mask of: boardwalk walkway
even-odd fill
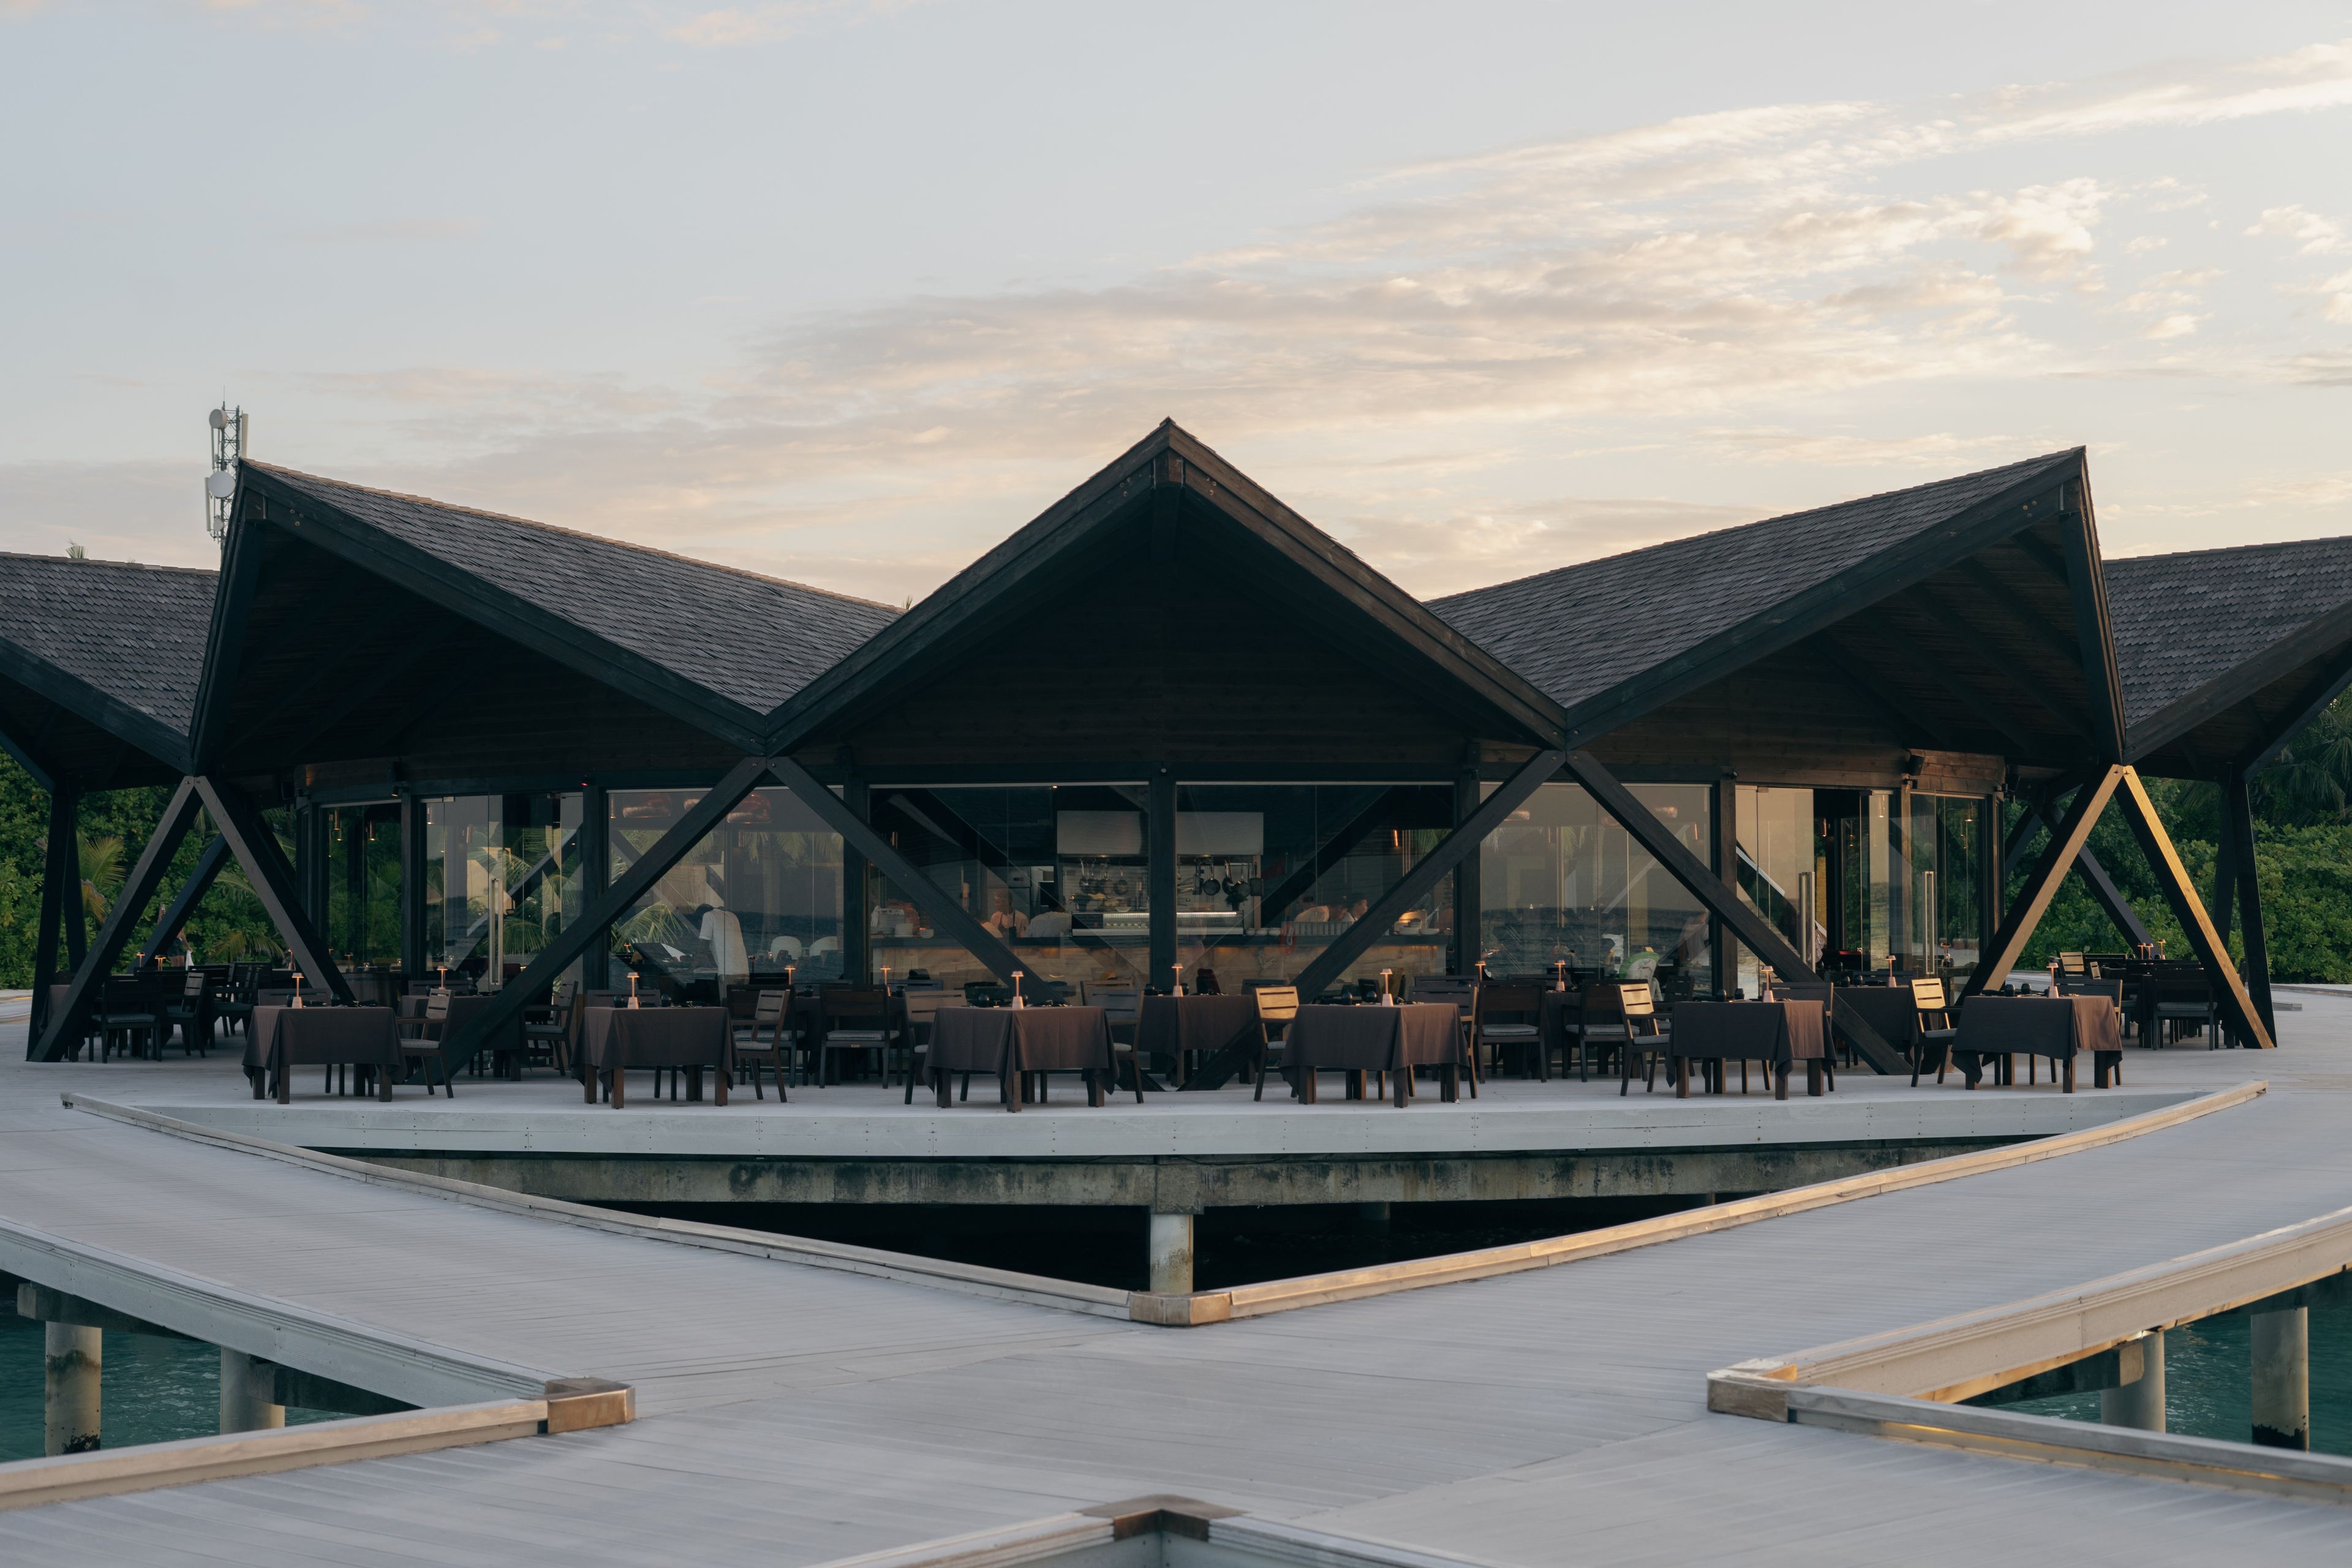
[[[2132,1053],[2133,1087],[2215,1087],[2261,1075],[2274,1088],[2252,1104],[2105,1149],[1544,1271],[1188,1331],[1149,1329],[784,1264],[642,1242],[411,1195],[59,1110],[60,1087],[132,1100],[124,1070],[0,1068],[0,1217],[478,1354],[637,1384],[643,1417],[633,1426],[0,1514],[0,1560],[44,1563],[810,1563],[1145,1491],[1183,1492],[1327,1529],[1498,1563],[1979,1563],[1989,1559],[2342,1563],[2352,1552],[2348,1511],[1707,1415],[1702,1380],[1711,1367],[2003,1301],[2197,1249],[2352,1204],[2352,1001],[2310,998],[2276,1054]]]

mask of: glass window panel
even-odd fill
[[[1537,974],[1561,963],[1584,973],[1627,978],[1656,978],[1670,996],[1685,996],[1711,985],[1712,951],[1705,907],[1598,806],[1580,784],[1548,784],[1487,838],[1481,850],[1481,952],[1492,975]],[[1707,834],[1710,785],[1637,784],[1628,787],[1701,861],[1712,863]]]
[[[447,797],[426,800],[425,952],[431,967],[468,977],[481,990],[494,990],[518,975],[582,910],[581,862],[577,845],[582,797],[577,793]]]
[[[684,998],[717,1002],[730,984],[791,976],[796,984],[843,976],[843,861],[841,838],[784,788],[756,789],[655,883],[650,892],[615,925],[614,948],[643,983]],[[640,790],[610,793],[611,876],[619,877],[703,798],[700,790]]]

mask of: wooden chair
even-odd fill
[[[1256,1080],[1253,1100],[1261,1100],[1268,1074],[1271,1049],[1297,1018],[1300,1002],[1296,985],[1258,985],[1252,992],[1261,1032],[1252,1068]],[[1137,1091],[1140,1100],[1139,1080]]]
[[[2221,1042],[2218,1000],[2210,983],[2201,973],[2159,972],[2147,982],[2144,1002],[2143,1045],[2167,1046],[2185,1035],[2207,1033],[2210,1048],[2218,1048]]]
[[[903,994],[904,1013],[898,1047],[905,1064],[905,1102],[910,1104],[914,1089],[920,1077],[920,1058],[927,1057],[938,1011],[958,1000],[953,994],[936,985],[926,987],[909,986]],[[887,1087],[890,1052],[886,1049],[884,1088]]]
[[[1470,1079],[1473,1098],[1476,1098],[1478,1082],[1475,1052],[1470,1051],[1471,1029],[1476,1013],[1477,985],[1474,979],[1450,975],[1420,977],[1411,987],[1412,1000],[1417,1004],[1442,1004],[1454,1005],[1459,1020],[1459,1035],[1463,1054],[1471,1069]]]
[[[1499,1070],[1506,1052],[1517,1053],[1521,1075],[1548,1077],[1548,1064],[1541,1062],[1540,1020],[1543,993],[1536,984],[1525,982],[1490,982],[1475,992],[1469,1059],[1473,1086],[1476,1084],[1482,1061],[1490,1047],[1494,1049],[1493,1060]]]
[[[442,1089],[454,1100],[454,1089],[445,1051],[450,994],[446,990],[434,992],[427,1001],[425,1017],[419,1020],[415,1033],[404,1035],[399,1043],[404,1070],[423,1066],[429,1099],[433,1093],[434,1073],[437,1068]]]
[[[1911,987],[1916,1023],[1912,1047],[1913,1066],[1911,1083],[1915,1088],[1927,1062],[1932,1055],[1936,1064],[1936,1081],[1940,1084],[1950,1064],[1950,1045],[1957,1032],[1944,983],[1940,978],[1924,978],[1915,982]]]
[[[730,1020],[733,1035],[733,1051],[738,1077],[748,1068],[757,1099],[765,1099],[761,1079],[763,1066],[774,1075],[781,1102],[787,1102],[786,1082],[791,1051],[790,994],[782,990],[761,990],[756,994],[749,1025]]]
[[[560,1073],[569,1070],[574,994],[580,989],[570,981],[559,981],[551,989],[548,1005],[526,1008],[520,1024],[521,1048],[518,1061],[517,1076],[532,1066],[544,1065]]]
[[[2086,956],[2082,952],[2060,952],[2058,956],[2061,975],[2067,978],[2081,979],[2089,978]]]
[[[2121,979],[2095,977],[2085,980],[2071,981],[2061,978],[2058,990],[2062,995],[2095,995],[2106,997],[2121,1010],[2124,997],[2124,983]],[[2094,1052],[2094,1073],[2102,1066],[2106,1069],[2105,1076],[2119,1088],[2123,1081],[2121,1075],[2121,1052]]]
[[[1097,987],[1092,991],[1092,1005],[1104,1008],[1112,1037],[1115,1064],[1140,1098],[1143,1089],[1142,1072],[1135,1055],[1135,1042],[1143,993],[1139,987]]]
[[[1616,1010],[1623,1033],[1616,1043],[1620,1053],[1621,1099],[1628,1093],[1636,1057],[1642,1059],[1646,1092],[1654,1092],[1657,1060],[1667,1049],[1668,1038],[1664,1022],[1657,1014],[1654,993],[1647,981],[1628,981],[1586,988],[1616,993]]]
[[[835,1061],[837,1055],[873,1051],[887,1063],[887,1049],[894,1037],[888,994],[878,987],[828,987],[820,993],[823,1026],[818,1078],[820,1085],[835,1082]]]
[[[152,978],[137,975],[109,975],[101,981],[96,1024],[101,1037],[101,1062],[110,1059],[119,1039],[127,1057],[139,1055],[142,1043],[150,1047],[156,1061],[162,1059],[162,1043],[169,1028],[163,1000]]]
[[[179,1031],[184,1055],[209,1055],[213,1018],[207,976],[201,969],[186,969],[179,994],[165,1004],[163,1039],[167,1041],[173,1027]]]

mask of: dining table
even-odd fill
[[[1917,1025],[1916,1006],[1910,986],[1836,984],[1832,1018],[1832,1026],[1859,1024],[1875,1033],[1885,1045],[1907,1058],[1913,1048]]]
[[[292,1068],[308,1065],[345,1066],[375,1073],[377,1097],[387,1101],[393,1098],[393,1083],[402,1067],[396,1023],[391,1008],[272,1005],[254,1007],[242,1061],[256,1100],[265,1098],[265,1083],[273,1084],[278,1104],[290,1104]]]
[[[1827,1050],[1827,1006],[1818,999],[1740,1001],[1685,1001],[1674,1009],[1671,1030],[1660,1041],[1670,1061],[1678,1098],[1688,1098],[1690,1064],[1694,1059],[1715,1062],[1718,1076],[1724,1062],[1755,1060],[1766,1063],[1774,1079],[1775,1099],[1787,1099],[1793,1063],[1802,1061],[1807,1068],[1807,1095],[1819,1098],[1823,1091],[1822,1071]]]
[[[579,1061],[586,1102],[596,1103],[600,1080],[605,1087],[610,1106],[616,1110],[625,1107],[625,1072],[634,1069],[680,1069],[686,1074],[688,1100],[700,1100],[702,1070],[707,1068],[715,1071],[715,1104],[726,1106],[733,1061],[733,1032],[728,1010],[722,1006],[640,1008],[604,1006],[583,1008]]]
[[[940,1110],[950,1108],[950,1079],[954,1075],[987,1074],[997,1078],[1003,1108],[1016,1113],[1027,1100],[1030,1075],[1073,1070],[1084,1074],[1089,1106],[1102,1106],[1107,1087],[1116,1082],[1116,1059],[1107,1011],[1099,1006],[940,1007],[933,1016],[926,1063]]]
[[[1459,1027],[1459,1010],[1451,1003],[1388,1005],[1317,1005],[1301,1006],[1286,1032],[1282,1070],[1303,1104],[1318,1103],[1317,1077],[1320,1071],[1338,1070],[1349,1074],[1348,1099],[1361,1100],[1366,1094],[1366,1074],[1377,1072],[1391,1076],[1393,1106],[1403,1109],[1411,1099],[1412,1069],[1425,1065],[1444,1069],[1442,1099],[1449,1103],[1459,1100],[1460,1074],[1465,1059]]]
[[[1187,1062],[1205,1063],[1227,1049],[1249,1053],[1254,1059],[1261,1059],[1265,1039],[1255,996],[1245,994],[1144,996],[1139,1002],[1136,1026],[1135,1050],[1139,1072],[1145,1061],[1164,1062],[1180,1088],[1185,1080]],[[1232,1072],[1213,1072],[1209,1075],[1223,1082]]]
[[[2075,1057],[2085,1052],[2093,1056],[2095,1088],[2107,1088],[2111,1069],[2119,1068],[2121,1058],[2121,1014],[2113,999],[2103,995],[2013,996],[1985,994],[1970,996],[1960,1008],[1949,1050],[1971,1090],[1978,1087],[1988,1058],[2003,1062],[2002,1082],[2013,1082],[2012,1058],[2017,1055],[2051,1058],[2054,1073],[2063,1072],[2063,1093],[2075,1091]]]

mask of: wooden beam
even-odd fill
[[[285,748],[285,757],[297,764],[306,760],[310,749],[326,737],[334,727],[446,641],[453,626],[447,626],[415,637],[387,657],[377,658],[359,679],[341,687],[337,697],[299,737]]]
[[[156,891],[173,855],[194,821],[199,805],[195,780],[183,777],[111,907],[98,937],[76,968],[67,996],[55,1013],[28,1059],[42,1061],[59,1060],[76,1034],[76,1022],[88,1012],[102,982],[127,944],[131,932]]]
[[[772,758],[767,764],[778,781],[843,837],[845,851],[853,847],[930,921],[935,930],[961,945],[1009,985],[1016,971],[1040,982],[1033,963],[1025,962],[992,931],[963,908],[961,901],[929,878],[845,803],[790,758]],[[1024,987],[1024,993],[1042,994],[1042,987]]]
[[[2077,792],[2064,816],[2050,836],[2018,902],[2006,913],[1991,948],[1981,957],[1964,991],[1969,995],[1995,989],[2005,982],[2067,871],[2088,839],[2091,829],[2116,789],[2125,770],[2117,765],[2107,767]]]
[[[1391,933],[1396,921],[1419,904],[1434,888],[1439,879],[1483,844],[1484,840],[1557,773],[1568,755],[1559,751],[1540,751],[1487,796],[1470,816],[1424,855],[1352,924],[1307,963],[1294,982],[1303,1000],[1311,1000],[1364,953]]]
[[[2068,483],[2069,499],[2074,502],[2062,526],[2062,544],[2074,610],[2077,652],[2085,684],[2085,702],[2092,722],[2092,736],[2102,761],[2121,763],[2126,757],[2126,721],[2107,602],[2101,574],[2087,477],[2079,477]]]
[[[2221,997],[2224,1016],[2241,1029],[2242,1038],[2263,1049],[2273,1047],[2274,1040],[2230,956],[2223,938],[2212,922],[2135,769],[2121,769],[2126,817],[2195,952]]]
[[[652,891],[656,884],[767,777],[767,761],[755,756],[742,759],[672,826],[575,921],[558,932],[514,980],[505,983],[446,1047],[449,1071],[456,1072],[482,1047],[515,1022],[532,997],[547,988],[593,944],[604,941],[610,927]]]
[[[1871,658],[1860,655],[1832,627],[1801,646],[1811,653],[1819,667],[1831,678],[1853,688],[1891,724],[1901,745],[1912,746],[1911,731],[1916,731],[1937,750],[1958,750],[1948,732],[1876,677]]]
[[[201,853],[194,869],[153,926],[139,957],[137,967],[143,968],[156,961],[164,946],[176,937],[231,857],[226,839],[215,833]]]
[[[1149,781],[1146,822],[1146,868],[1149,934],[1147,984],[1164,991],[1171,990],[1177,982],[1178,946],[1176,926],[1176,782],[1166,763],[1156,766]]]
[[[1986,635],[1983,627],[1976,627],[1974,637],[1966,639],[1965,657],[1972,657],[1992,666],[2023,697],[2055,721],[2067,733],[2095,742],[2095,732],[2081,713],[2071,711],[2045,691],[2043,678],[2022,663],[1995,637]],[[1946,624],[1938,621],[1939,632]]]
[[[2259,751],[2242,762],[2242,770],[2250,776],[2269,765],[2293,739],[2334,703],[2352,683],[2352,647],[2347,647],[2301,695],[2301,700],[2293,705],[2290,719],[2276,728]]]
[[[2128,946],[2150,945],[2155,940],[2085,839],[2072,868],[2080,874],[2089,891]],[[2030,838],[2031,828],[2048,826],[2042,804],[2031,803],[2021,824],[2020,852]]]
[[[402,868],[399,910],[402,970],[405,978],[414,982],[425,973],[425,909],[424,901],[426,859],[427,805],[413,788],[404,786],[399,793]]]
[[[605,786],[592,782],[583,785],[583,817],[579,838],[583,866],[582,901],[583,907],[593,904],[608,890],[611,873],[612,850],[610,795]],[[606,989],[610,976],[610,941],[595,941],[582,952],[583,988]]]
[[[332,962],[327,946],[301,904],[293,873],[267,822],[241,792],[201,773],[193,779],[204,805],[236,856],[253,889],[288,948],[289,955],[321,994],[348,1004],[352,999],[349,984]]]
[[[1480,854],[1465,857],[1457,868],[1453,889],[1454,933],[1447,958],[1451,973],[1471,974],[1481,947],[1484,908]],[[1454,782],[1452,822],[1457,827],[1467,821],[1481,802],[1481,784],[1474,752]],[[1386,810],[1387,802],[1393,797],[1393,791],[1384,793],[1375,805],[1342,829],[1358,839],[1378,823],[1372,813]],[[1266,921],[1266,904],[1260,902],[1259,924]],[[1316,862],[1323,858],[1318,850]]]
[[[2259,887],[2255,837],[2247,777],[2242,770],[2233,772],[2225,786],[2223,801],[2224,838],[2235,846],[2233,859],[2239,879],[2239,906],[2244,979],[2253,1002],[2273,1041],[2276,1032],[2267,957],[2267,942]],[[2222,929],[2226,932],[2228,917],[2224,916]]]

